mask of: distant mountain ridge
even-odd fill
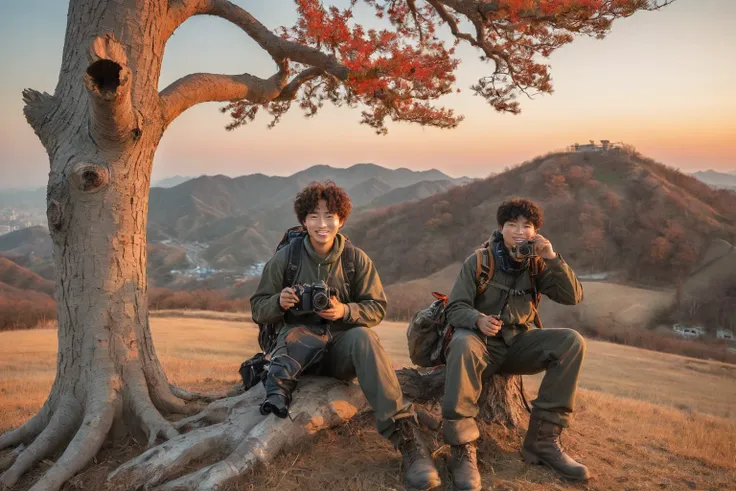
[[[288,176],[269,176],[259,173],[232,178],[222,175],[196,177],[176,184],[183,177],[177,176],[162,184],[175,184],[170,187],[152,187],[150,193],[148,224],[148,269],[152,284],[164,286],[175,280],[170,271],[198,270],[199,274],[210,275],[212,271],[242,272],[267,260],[284,230],[296,224],[293,208],[293,201],[297,193],[310,182],[331,180],[348,190],[354,205],[352,221],[373,209],[425,197],[471,180],[467,178],[454,179],[437,170],[413,171],[405,168],[389,169],[373,164],[357,164],[348,168],[336,168],[325,165],[317,165]],[[46,227],[32,227],[0,237],[0,252],[24,264],[36,264],[39,274],[48,275],[50,266],[51,242]],[[47,259],[45,264],[29,260],[29,254]],[[24,200],[34,194],[25,193]],[[36,200],[42,197],[36,192]]]
[[[151,240],[204,241],[213,240],[250,227],[269,244],[278,238],[285,228],[295,224],[292,208],[293,199],[302,188],[311,182],[331,180],[348,190],[356,208],[380,206],[382,202],[372,205],[373,201],[388,193],[394,193],[386,202],[391,204],[445,190],[449,183],[455,185],[467,182],[468,178],[454,179],[435,169],[424,171],[414,171],[403,168],[392,170],[373,164],[357,164],[348,168],[336,168],[325,165],[317,165],[288,176],[267,176],[263,174],[254,174],[232,178],[223,175],[199,177],[170,188],[151,188],[148,229]],[[439,187],[425,184],[419,188],[400,191],[403,188],[441,180]]]
[[[725,173],[712,170],[702,171],[694,172],[692,175],[702,182],[717,188],[728,189],[736,189],[736,171]]]
[[[168,188],[173,187],[194,178],[193,176],[185,176],[177,175],[158,180],[152,183],[150,187],[157,187]]]
[[[457,184],[450,180],[433,180],[431,181],[423,181],[401,188],[394,189],[372,200],[368,205],[372,207],[383,207],[409,201],[420,200],[436,194],[442,193],[446,191]]]

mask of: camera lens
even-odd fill
[[[519,245],[518,251],[519,255],[523,256],[527,256],[531,254],[531,249],[529,245],[525,244],[520,246]]]
[[[315,311],[320,311],[326,309],[329,305],[330,299],[326,294],[322,292],[317,292],[319,293],[314,294],[312,300],[312,304]]]

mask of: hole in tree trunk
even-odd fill
[[[106,187],[109,181],[109,171],[102,165],[91,163],[79,163],[74,165],[70,174],[70,179],[73,185],[80,190],[89,193],[96,192]]]
[[[82,179],[85,191],[98,186],[101,185],[102,180],[99,174],[93,170],[85,170],[82,174]]]
[[[121,65],[110,60],[102,59],[91,64],[87,69],[87,73],[101,92],[108,91],[114,92],[120,84],[120,79]]]

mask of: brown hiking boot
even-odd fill
[[[430,453],[414,417],[409,417],[396,421],[396,430],[391,439],[397,449],[402,453],[405,476],[405,486],[410,489],[423,491],[435,489],[441,486],[441,480]]]
[[[452,476],[454,486],[457,491],[480,491],[482,488],[481,477],[477,465],[476,447],[473,441],[462,445],[451,445],[451,459],[448,464],[449,470]]]
[[[559,441],[562,430],[562,426],[543,420],[532,414],[528,431],[523,444],[522,455],[525,461],[534,464],[543,464],[555,471],[560,476],[567,480],[579,482],[588,480],[590,475],[586,466],[577,462],[566,454],[561,447]]]

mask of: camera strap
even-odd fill
[[[283,283],[283,288],[293,286],[300,266],[302,254],[303,236],[298,236],[291,239],[288,245],[289,250],[287,267],[284,272]],[[355,260],[355,248],[346,236],[340,259],[345,283],[346,292],[352,301],[353,285],[356,273]]]
[[[288,245],[289,250],[288,261],[284,274],[283,281],[283,288],[293,286],[296,279],[296,275],[300,265],[302,253],[301,252],[304,238],[300,236],[292,239]]]

